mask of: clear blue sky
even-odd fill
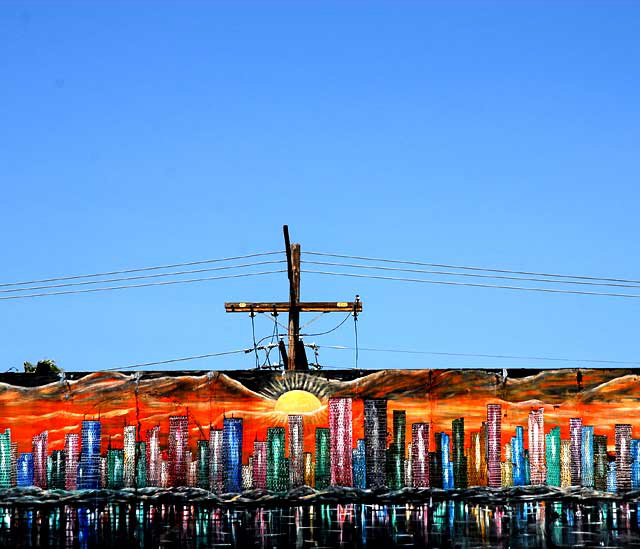
[[[639,278],[638,229],[640,134],[640,5],[636,2],[389,2],[385,3],[313,2],[184,2],[6,2],[0,6],[0,147],[2,282],[275,250],[282,246],[281,225],[286,222],[304,249],[519,269]],[[640,360],[637,341],[640,300],[546,294],[397,283],[308,275],[302,279],[302,297],[308,299],[350,299],[360,293],[366,305],[360,323],[360,345],[441,351]],[[224,314],[224,300],[287,299],[286,275],[0,303],[0,354],[2,369],[50,356],[67,370],[87,370],[246,347],[252,343],[249,318]],[[541,366],[533,362],[361,353],[361,367]],[[251,367],[251,357],[242,355],[184,364],[203,369]],[[326,364],[353,367],[351,352],[326,350],[320,357]],[[353,345],[351,323],[317,343]],[[317,330],[330,328],[341,318],[329,315],[312,326]],[[268,319],[258,318],[257,335],[271,333]]]

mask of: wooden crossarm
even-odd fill
[[[271,303],[265,302],[225,302],[225,312],[242,312],[246,313],[252,311],[256,313],[289,312],[290,308],[289,302],[275,302]],[[362,312],[362,301],[355,302],[306,302],[298,303],[297,307],[300,312],[346,312],[351,311]]]

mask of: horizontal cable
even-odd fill
[[[425,355],[464,357],[483,358],[540,361],[573,362],[607,364],[626,365],[640,365],[640,361],[624,361],[600,359],[577,359],[554,357],[526,356],[508,355],[500,355],[469,353],[443,352],[416,350],[392,349],[359,347],[359,351],[395,353]],[[354,350],[355,347],[331,345],[315,345],[320,349],[349,350]]]
[[[572,275],[524,271],[501,269],[472,266],[435,263],[405,260],[399,260],[384,258],[377,258],[361,256],[308,251],[304,251],[301,253],[309,255],[339,258],[402,264],[446,268],[503,273],[510,274],[514,274],[551,277],[580,279],[587,280],[598,280],[610,282],[620,282],[625,283],[640,284],[640,280],[588,276],[580,275]]]
[[[199,273],[250,267],[271,264],[279,264],[286,263],[286,260],[273,260],[269,261],[263,261],[250,263],[207,268],[163,273],[159,273],[147,275],[140,275],[129,277],[123,277],[99,280],[85,281],[51,285],[37,286],[31,286],[24,288],[16,288],[0,290],[0,293],[8,293],[32,291],[34,290],[78,286],[91,285],[115,282],[145,279]]]
[[[134,364],[113,368],[108,368],[100,371],[114,371],[126,369],[143,367],[167,364],[186,361],[196,360],[227,355],[243,353],[249,353],[253,351],[253,349],[241,349],[239,350],[228,351],[192,356],[178,358],[159,361],[150,362]]]
[[[546,288],[525,287],[502,285],[492,285],[486,284],[446,281],[431,280],[384,276],[352,273],[319,271],[315,270],[300,270],[304,273],[364,278],[421,283],[460,286],[507,289],[513,290],[568,294],[587,295],[632,298],[640,298],[640,295],[634,294],[625,294],[598,292],[592,292],[573,290],[565,290]]]
[[[96,288],[77,290],[72,290],[57,292],[52,292],[36,294],[31,294],[12,296],[1,296],[0,300],[8,300],[40,297],[58,295],[62,295],[84,293],[106,291],[156,286],[161,286],[177,284],[192,283],[205,281],[236,278],[265,275],[286,272],[286,270],[275,270],[253,273],[245,273],[212,277],[207,277],[172,281],[168,281],[129,285],[117,286],[101,288]]]
[[[0,287],[5,287],[41,283],[97,277],[156,270],[220,262],[279,254],[283,253],[283,251],[272,251],[266,252],[220,258],[169,264],[137,268],[133,268],[106,272],[81,275],[74,275],[18,282],[4,283],[0,283]]]
[[[636,288],[640,289],[640,285],[602,282],[559,280],[553,280],[541,278],[521,277],[499,275],[472,273],[467,273],[422,269],[415,269],[396,267],[387,267],[375,265],[369,265],[316,261],[305,261],[300,262],[303,264],[307,264],[356,268],[370,270],[379,270],[401,272],[432,274],[452,276],[471,277],[475,277],[493,279],[501,279],[538,282],[560,284],[568,284],[598,286],[605,286],[631,288]]]

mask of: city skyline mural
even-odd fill
[[[460,370],[407,370],[316,372],[183,372],[70,374],[60,379],[38,379],[27,374],[5,374],[0,383],[0,488],[29,487],[70,490],[192,486],[218,494],[258,489],[282,493],[305,485],[320,491],[335,487],[399,490],[404,488],[461,489],[477,486],[500,488],[519,486],[579,487],[619,494],[640,487],[640,425],[634,421],[638,408],[638,376],[631,370],[564,369],[536,371]]]

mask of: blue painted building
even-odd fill
[[[223,456],[224,478],[224,486],[226,492],[242,492],[242,450],[243,428],[243,420],[240,418],[224,418],[223,425]]]
[[[17,465],[17,487],[26,487],[33,486],[34,471],[33,458],[32,453],[22,453],[18,456]]]
[[[101,472],[100,467],[101,425],[100,421],[90,420],[84,420],[82,423],[82,441],[78,471],[77,483],[78,489],[99,489]]]

